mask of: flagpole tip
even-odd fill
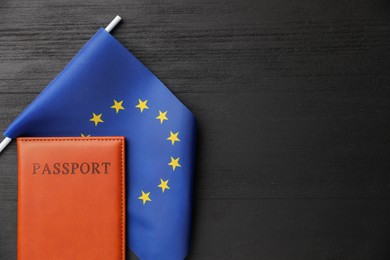
[[[4,150],[7,145],[12,141],[12,139],[8,137],[5,137],[1,143],[0,144],[0,153]]]
[[[115,27],[122,19],[118,14],[110,23],[105,29],[106,31],[110,33]]]

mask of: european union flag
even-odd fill
[[[3,134],[11,139],[20,136],[101,136],[114,135],[125,136],[127,141],[127,230],[128,244],[135,254],[142,259],[183,259],[188,253],[191,215],[191,199],[195,149],[196,123],[194,116],[152,73],[110,34],[101,28],[86,44],[64,69],[16,119]]]

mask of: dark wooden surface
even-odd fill
[[[42,0],[2,0],[0,4],[0,131],[4,129],[66,64],[99,26],[105,26],[118,12],[125,21],[112,33],[157,75],[196,115],[199,121],[199,148],[195,185],[193,239],[190,259],[390,259],[390,5],[389,1],[241,0],[198,0],[194,1],[154,0],[86,1]],[[14,259],[16,255],[17,148],[13,143],[0,157],[0,259]]]

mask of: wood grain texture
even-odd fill
[[[195,182],[193,241],[189,259],[388,259],[390,255],[390,159],[390,44],[390,2],[384,1],[241,0],[131,1],[20,0],[2,2],[0,6],[0,130],[4,130],[7,126],[61,70],[98,28],[105,25],[118,13],[125,20],[112,34],[161,79],[197,116],[199,123],[198,157]],[[16,149],[13,143],[0,157],[0,259],[14,259],[16,255],[16,231],[17,167]]]

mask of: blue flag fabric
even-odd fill
[[[101,28],[86,44],[64,69],[15,120],[3,134],[8,137],[13,138],[20,136],[126,136],[127,198],[127,242],[133,252],[142,259],[183,259],[188,252],[191,222],[191,198],[195,151],[196,121],[192,113],[137,59],[110,34]]]

